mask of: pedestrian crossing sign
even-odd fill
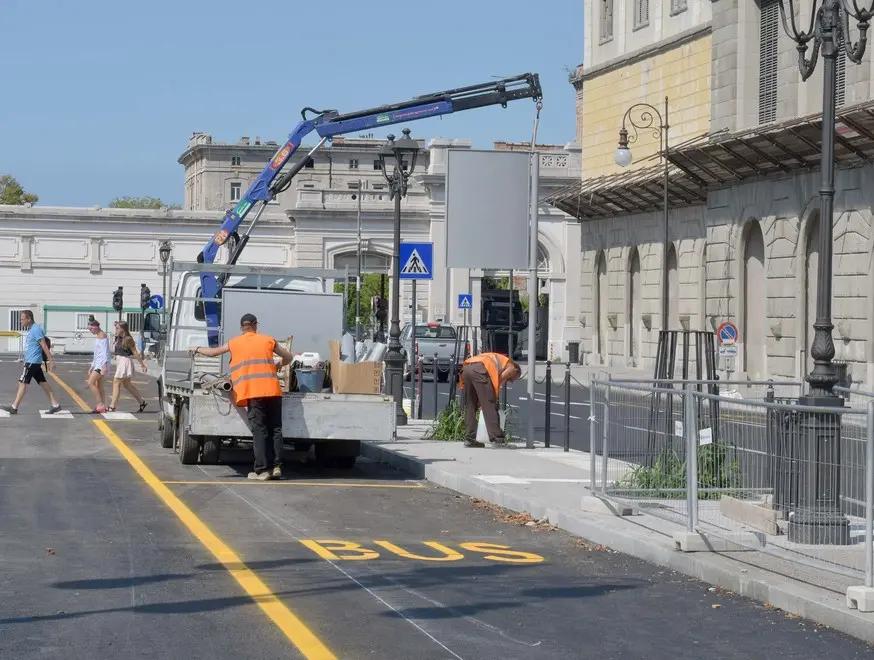
[[[458,309],[464,310],[468,310],[472,309],[472,294],[466,293],[458,294]]]
[[[421,243],[402,242],[399,249],[400,279],[417,280],[433,280],[433,242]]]

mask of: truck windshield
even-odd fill
[[[454,328],[449,326],[441,326],[437,327],[427,326],[419,326],[417,325],[415,329],[415,336],[419,339],[429,338],[438,339],[456,339],[456,332]]]

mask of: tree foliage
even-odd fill
[[[0,205],[22,205],[26,203],[35,204],[39,199],[36,194],[26,192],[16,179],[10,175],[0,175]]]
[[[380,295],[380,274],[362,273],[361,300],[361,323],[363,328],[368,328],[373,322],[374,317],[371,308],[371,298]],[[356,296],[356,286],[353,279],[348,285],[347,294],[347,307],[346,324],[347,328],[355,328]],[[343,283],[334,283],[334,293],[343,293]],[[386,278],[386,296],[388,296],[388,278]]]
[[[117,197],[112,200],[109,205],[110,208],[147,209],[159,209],[163,208],[176,209],[181,209],[181,205],[172,204],[168,204],[164,202],[159,198],[147,196],[139,197],[133,197],[126,196],[122,197]]]

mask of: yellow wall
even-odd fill
[[[669,141],[672,146],[708,131],[710,113],[711,36],[707,36],[657,55],[651,59],[636,62],[628,66],[612,70],[583,81],[582,106],[583,179],[624,171],[613,162],[622,116],[635,103],[646,102],[654,105],[663,113],[665,95],[669,96]],[[641,159],[658,151],[659,143],[651,131],[640,131],[637,142],[630,145],[634,159],[633,165],[652,165],[655,161],[640,163]],[[635,119],[639,118],[639,112],[634,112]],[[629,126],[629,136],[633,133]]]

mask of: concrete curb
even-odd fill
[[[579,500],[563,506],[547,505],[526,496],[519,496],[504,488],[443,469],[439,463],[423,460],[373,444],[362,442],[361,455],[371,460],[389,465],[420,478],[469,496],[481,499],[510,510],[527,513],[538,519],[546,516],[551,523],[566,531],[590,541],[700,580],[813,621],[874,644],[874,615],[848,609],[843,595],[788,578],[744,563],[742,553],[690,553],[677,551],[670,536],[639,526],[631,519],[582,511]]]

